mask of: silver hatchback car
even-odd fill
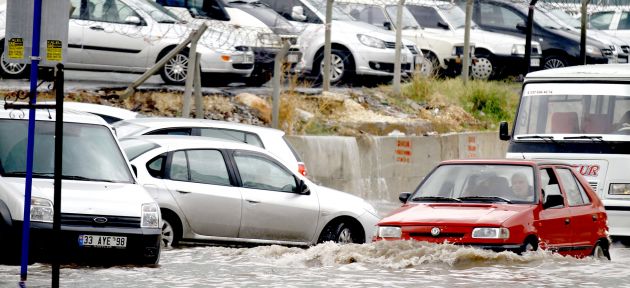
[[[346,243],[365,243],[371,241],[375,225],[379,219],[376,210],[361,198],[317,185],[283,165],[279,159],[266,150],[242,143],[189,136],[143,136],[121,140],[121,144],[137,174],[138,180],[157,201],[163,217],[163,241],[165,245],[176,245],[179,241],[272,244],[305,246],[327,241]]]

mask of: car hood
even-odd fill
[[[527,205],[480,204],[461,203],[453,204],[448,203],[432,204],[423,203],[419,204],[407,204],[396,210],[391,215],[386,217],[379,222],[379,225],[398,225],[402,226],[417,225],[446,224],[451,224],[467,226],[488,225],[496,226],[501,224],[513,216],[531,208]]]
[[[153,203],[154,201],[146,191],[139,184],[114,183],[79,181],[63,180],[62,187],[62,202],[61,209],[62,213],[100,215],[110,215],[134,217],[141,217],[141,205],[145,203]],[[38,197],[47,199],[53,202],[54,194],[54,187],[52,179],[33,179],[32,197]],[[22,198],[24,197],[24,178],[3,178],[2,180],[16,193]]]
[[[333,20],[333,31],[337,31],[341,34],[349,33],[348,35],[353,34],[364,34],[378,38],[384,41],[395,42],[395,34],[391,31],[384,30],[377,27],[368,23],[357,21],[351,21]]]
[[[355,216],[359,216],[367,212],[369,212],[376,215],[376,210],[371,205],[361,198],[351,194],[315,184],[311,182],[308,185],[312,191],[316,191],[319,201],[322,215],[354,214]]]

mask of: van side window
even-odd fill
[[[575,179],[573,175],[570,170],[565,168],[560,168],[562,169],[557,169],[557,173],[562,181],[562,183],[567,199],[569,206],[577,206],[584,205],[585,203],[584,199],[583,199]]]

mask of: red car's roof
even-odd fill
[[[440,162],[440,165],[445,164],[487,164],[510,165],[526,165],[530,166],[545,165],[565,165],[569,166],[571,165],[565,162],[545,159],[543,160],[534,160],[500,159],[457,159],[455,160],[447,160]]]

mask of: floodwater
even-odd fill
[[[591,259],[576,259],[542,251],[527,253],[521,256],[508,252],[499,253],[447,244],[435,244],[411,241],[396,241],[365,244],[340,245],[332,243],[326,243],[305,249],[279,246],[263,246],[251,248],[193,247],[164,250],[159,267],[115,267],[105,268],[75,267],[62,267],[60,287],[304,287],[480,287],[484,286],[507,287],[630,287],[627,280],[630,263],[630,248],[615,245],[611,250],[612,261],[603,261]],[[36,264],[29,267],[28,287],[49,287],[51,282],[51,269],[49,265]],[[19,266],[0,266],[0,287],[16,287],[19,280]]]

